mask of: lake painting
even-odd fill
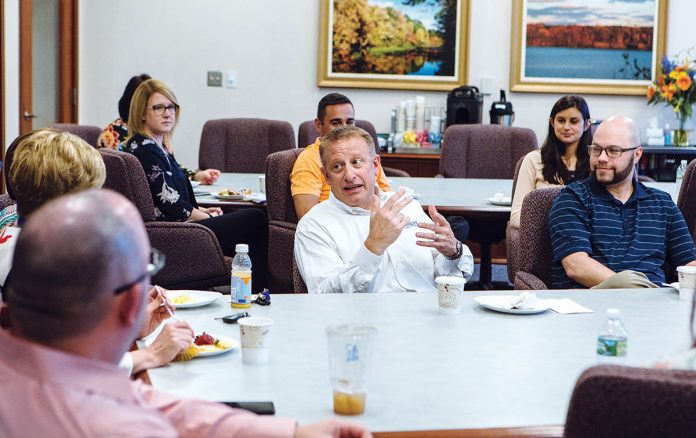
[[[633,0],[629,1],[601,0],[574,1],[570,0],[527,0],[524,32],[523,79],[552,78],[564,80],[569,79],[649,81],[653,75],[654,28],[656,19],[656,0]]]
[[[410,76],[451,77],[455,76],[455,58],[457,43],[457,0],[333,0],[333,13],[331,67],[331,73],[343,73]]]

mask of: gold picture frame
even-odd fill
[[[656,76],[658,67],[665,52],[668,0],[654,0],[652,27],[652,43],[649,51],[640,46],[628,48],[594,47],[581,47],[585,42],[574,43],[576,47],[569,47],[566,39],[563,46],[553,45],[554,35],[548,23],[536,23],[528,24],[529,10],[527,0],[513,0],[512,8],[512,34],[510,64],[510,90],[516,92],[530,92],[576,94],[645,95],[648,87]],[[553,69],[557,72],[574,67],[568,63],[569,59],[589,59],[589,63],[583,63],[580,68],[573,71],[579,77],[557,76],[550,73]],[[566,1],[580,11],[584,4],[582,0]],[[614,2],[613,6],[620,5],[627,8],[635,4],[630,2]],[[533,37],[536,43],[545,45],[527,46],[527,37]],[[604,77],[581,77],[579,70],[589,71],[587,76],[595,75]],[[566,62],[553,63],[554,56],[561,59],[564,55]],[[636,32],[647,32],[648,26],[638,27]],[[607,43],[592,40],[596,46]],[[585,28],[600,27],[597,25],[584,25]],[[598,13],[596,6],[591,12],[595,15]],[[564,14],[571,15],[566,7]],[[539,10],[533,12],[540,15]],[[638,61],[639,56],[642,64]]]
[[[392,50],[388,47],[375,47],[363,44],[362,49],[364,55],[356,56],[354,51],[347,52],[346,48],[336,50],[336,58],[334,58],[334,40],[339,41],[342,35],[334,35],[334,17],[337,3],[342,8],[344,0],[320,0],[317,85],[321,87],[373,88],[388,89],[449,91],[467,82],[468,64],[469,0],[440,0],[441,9],[454,4],[456,19],[456,29],[454,38],[446,36],[452,34],[452,29],[443,31],[442,44],[434,48],[433,41],[439,41],[436,32],[426,29],[426,36],[419,30],[421,39],[428,38],[428,47],[420,47],[407,52],[403,48],[397,48],[402,52],[392,53],[382,50]],[[401,73],[389,73],[351,70],[375,68],[385,71],[402,71],[406,68],[412,69],[416,67],[420,68],[417,72]],[[368,56],[379,58],[379,62],[363,61]],[[360,5],[369,5],[369,0],[358,0]],[[360,60],[360,66],[356,69],[354,59]],[[430,62],[431,58],[445,59],[443,61]],[[345,71],[333,71],[336,66]],[[389,16],[399,15],[392,10]],[[453,43],[455,48],[447,49]],[[451,75],[447,75],[446,71],[451,71]],[[403,9],[408,7],[400,4]],[[345,31],[345,25],[341,29]]]

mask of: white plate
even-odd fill
[[[218,355],[226,353],[240,347],[240,343],[238,340],[224,336],[218,335],[212,333],[208,333],[216,339],[218,339],[224,342],[230,346],[223,349],[211,351],[202,351],[194,358],[202,357],[206,357]],[[144,346],[146,347],[150,346],[156,338],[156,336],[152,336],[145,339]]]
[[[212,351],[203,351],[198,354],[195,358],[202,357],[206,357],[218,355],[226,353],[240,347],[240,343],[238,340],[224,336],[218,335],[212,333],[208,333],[216,339],[218,339],[228,344],[230,346],[224,349]]]
[[[510,295],[505,295],[501,296],[495,295],[489,296],[479,296],[474,298],[480,305],[490,310],[506,313],[515,314],[535,314],[544,312],[548,310],[548,306],[541,303],[536,307],[527,309],[512,309],[507,307],[509,303],[516,299],[518,296]]]
[[[199,187],[200,183],[199,181],[195,181],[191,180],[190,183],[193,189],[194,188]]]
[[[491,204],[499,206],[511,206],[512,202],[511,197],[504,197],[500,198],[489,198],[487,199]]]
[[[668,283],[663,283],[664,286],[670,287],[674,289],[679,290],[679,282],[673,282],[673,283],[666,284]]]
[[[244,200],[245,196],[249,196],[253,195],[253,193],[249,194],[231,195],[220,195],[219,192],[215,192],[210,195],[217,199],[224,200]]]
[[[198,307],[203,306],[213,302],[222,296],[222,294],[218,292],[194,290],[167,290],[166,294],[170,301],[172,301],[176,309]],[[181,304],[176,304],[173,302],[174,298],[183,295],[191,298],[188,302]]]

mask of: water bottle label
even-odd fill
[[[597,355],[601,356],[616,357],[622,357],[626,355],[627,340],[623,339],[614,339],[599,337],[597,341]]]
[[[231,285],[231,293],[232,303],[241,304],[250,304],[251,300],[251,274],[247,272],[236,272],[232,274]]]

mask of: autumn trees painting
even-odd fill
[[[395,6],[382,6],[383,2],[371,2],[367,0],[334,0],[333,5],[332,62],[332,71],[339,73],[361,73],[403,75],[453,76],[455,67],[455,53],[457,29],[457,0],[395,0],[390,3]]]

